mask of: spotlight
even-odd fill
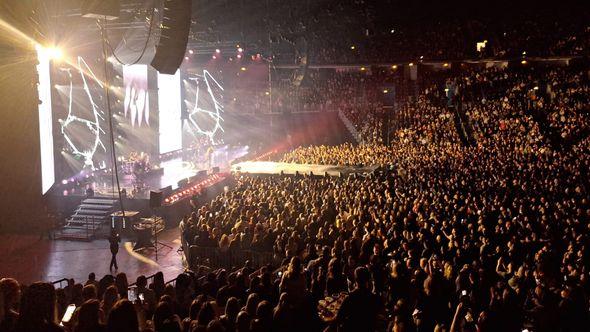
[[[242,57],[241,53],[240,55],[239,53],[237,56],[238,59],[241,59]]]
[[[443,66],[443,67],[447,67],[450,65],[448,63],[444,63]]]
[[[526,65],[527,63],[527,61],[526,60],[522,60],[521,63],[521,64]]]
[[[187,52],[192,55],[193,53],[194,55],[194,51],[191,49]]]
[[[186,60],[189,60],[189,57],[187,56],[186,55],[184,59]]]
[[[414,66],[414,63],[409,63],[410,68],[411,67]]]
[[[215,51],[216,53],[220,53],[221,52],[220,49],[216,49]]]
[[[214,55],[213,54],[212,59],[217,59],[217,57],[218,56]]]
[[[63,58],[63,53],[59,48],[55,47],[44,47],[40,45],[38,45],[37,49],[41,52],[45,54],[49,59],[55,60],[59,60]]]
[[[365,71],[367,69],[365,67],[361,67],[360,69],[361,71]]]
[[[243,48],[239,47],[241,48],[238,48],[238,52],[242,53],[243,52]]]
[[[396,65],[392,65],[391,68],[395,70],[395,68],[396,70],[398,66]]]
[[[383,92],[384,94],[388,94],[386,93],[390,92],[386,89],[384,89]]]
[[[356,47],[353,45],[349,48],[352,50],[355,50]]]
[[[242,71],[246,71],[246,67],[241,67],[240,70]]]

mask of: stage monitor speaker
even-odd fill
[[[172,195],[173,191],[172,189],[172,185],[170,185],[168,186],[160,189],[160,190],[162,193],[163,197],[167,197],[171,195]]]
[[[81,11],[82,17],[96,19],[102,19],[113,20],[119,18],[120,12],[120,0],[82,0],[81,7]]]
[[[192,0],[164,0],[164,4],[163,17],[161,25],[161,34],[151,66],[156,69],[159,73],[172,75],[176,73],[184,58],[188,41],[188,36],[191,22]]]
[[[150,197],[149,204],[150,208],[157,208],[161,207],[163,200],[163,193],[160,191],[150,191]]]

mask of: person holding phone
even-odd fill
[[[120,237],[118,233],[116,233],[115,229],[111,229],[111,233],[109,239],[110,249],[112,256],[110,264],[110,269],[111,271],[114,265],[115,270],[118,270],[118,266],[116,258],[119,249]]]

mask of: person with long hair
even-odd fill
[[[103,332],[106,328],[101,322],[103,314],[100,309],[100,302],[95,299],[91,299],[81,304],[83,305],[79,308],[78,317],[78,321],[74,327],[73,332]]]
[[[162,301],[158,303],[153,316],[153,320],[155,332],[178,332],[182,331],[180,318],[174,313],[172,308],[168,302]]]
[[[101,308],[104,314],[105,320],[108,320],[109,315],[112,309],[115,304],[119,299],[119,295],[116,286],[112,285],[108,287],[104,293],[103,298],[101,304]]]
[[[279,287],[280,293],[286,292],[294,305],[297,305],[303,301],[307,292],[306,289],[306,280],[299,257],[296,256],[291,259],[287,271],[283,275]]]
[[[63,332],[63,329],[57,324],[56,309],[56,299],[55,290],[52,284],[41,282],[35,282],[29,286],[23,294],[20,309],[20,314],[16,325],[15,332]]]
[[[136,311],[133,303],[126,299],[122,299],[117,302],[113,307],[108,318],[107,325],[107,332],[139,332],[139,324]]]
[[[128,294],[128,288],[129,286],[127,277],[125,273],[119,273],[116,275],[115,282],[115,286],[117,287],[119,294],[121,298],[127,298]]]
[[[17,308],[21,296],[20,285],[15,279],[9,278],[4,278],[0,280],[0,297],[3,302],[0,308],[2,312],[2,316],[0,320],[0,331],[12,331],[14,328],[19,316]]]

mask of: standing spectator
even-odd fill
[[[350,331],[375,331],[377,326],[377,318],[379,313],[381,313],[381,306],[380,299],[370,289],[370,273],[366,267],[360,267],[355,270],[356,287],[343,302],[336,319],[343,332]]]
[[[122,299],[117,302],[113,307],[109,316],[107,323],[107,332],[119,332],[123,331],[130,332],[139,332],[139,325],[136,311],[134,307],[133,303],[126,299]]]
[[[0,295],[3,301],[1,310],[3,310],[3,316],[0,322],[0,331],[13,331],[18,320],[19,316],[17,309],[21,296],[20,287],[19,283],[15,279],[9,278],[4,278],[0,280]]]
[[[100,303],[97,299],[93,299],[85,302],[79,309],[77,323],[74,327],[73,332],[102,332],[106,330],[106,327],[100,322],[104,320],[102,311],[100,309]]]
[[[19,332],[63,332],[63,329],[57,324],[56,309],[56,301],[55,290],[52,284],[37,282],[29,286],[23,294],[22,299],[19,318],[14,331]]]

